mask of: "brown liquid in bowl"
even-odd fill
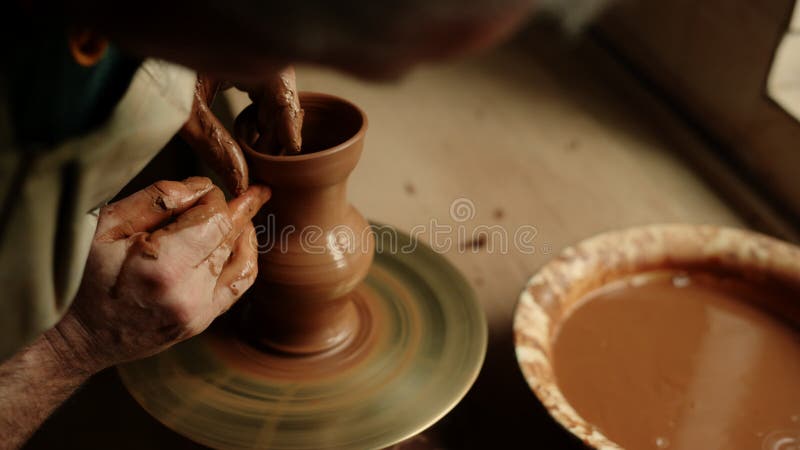
[[[553,352],[554,367],[558,385],[568,401],[580,415],[609,438],[628,449],[725,450],[782,450],[800,448],[800,327],[758,306],[800,301],[797,292],[704,273],[653,272],[615,282],[587,295],[557,331]]]

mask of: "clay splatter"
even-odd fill
[[[485,246],[487,242],[487,236],[484,234],[480,234],[474,238],[460,243],[459,247],[462,251],[469,249],[475,251],[479,250]]]
[[[575,139],[571,139],[566,145],[565,150],[568,152],[575,152],[581,149],[581,143],[579,140]]]
[[[505,216],[505,211],[501,208],[497,207],[499,208],[495,208],[492,215],[494,219],[499,220],[503,219]]]

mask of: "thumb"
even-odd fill
[[[112,241],[127,238],[135,233],[150,231],[169,219],[184,212],[190,208],[201,198],[215,187],[209,178],[201,177],[192,177],[182,181],[160,181],[151,185],[144,189],[105,207],[101,211],[95,236],[98,241]]]

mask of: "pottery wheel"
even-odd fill
[[[358,332],[340,347],[318,355],[297,357],[262,350],[242,340],[233,319],[221,320],[204,333],[155,356],[119,367],[122,379],[133,397],[153,416],[173,430],[201,444],[221,449],[360,449],[385,447],[418,433],[446,414],[463,396],[477,377],[485,353],[487,335],[484,315],[472,291],[460,273],[441,256],[420,242],[412,252],[408,252],[409,236],[397,233],[395,243],[387,232],[376,235],[377,253],[367,278],[353,293],[360,321]]]

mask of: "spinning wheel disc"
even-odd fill
[[[487,336],[485,319],[477,300],[463,277],[442,257],[420,242],[412,252],[404,252],[411,240],[407,235],[378,233],[379,249],[366,280],[353,292],[353,300],[359,314],[359,331],[346,343],[325,353],[309,356],[289,356],[259,349],[239,338],[232,321],[222,321],[204,333],[155,356],[120,367],[121,378],[134,398],[152,415],[173,430],[201,444],[223,449],[346,449],[381,448],[410,437],[436,422],[462,398],[477,376],[485,353]]]

